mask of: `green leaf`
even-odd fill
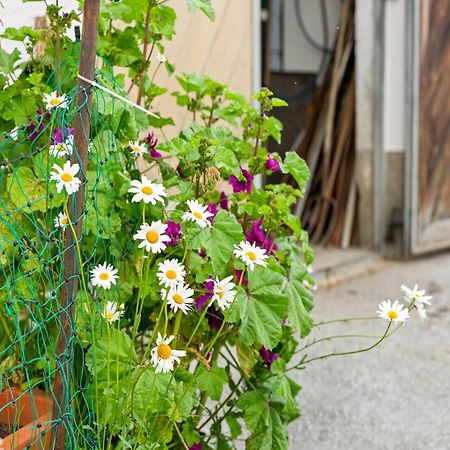
[[[241,368],[246,375],[250,377],[251,374],[256,363],[257,363],[256,350],[250,347],[244,345],[238,341],[236,344],[236,350],[240,368]]]
[[[217,215],[212,226],[204,229],[194,229],[192,233],[193,237],[190,243],[190,247],[194,249],[204,249],[211,260],[214,272],[218,277],[224,271],[225,267],[232,257],[234,249],[234,245],[239,243],[243,238],[243,233],[242,228],[233,214],[222,210]]]
[[[54,194],[53,198],[48,199],[44,180],[35,175],[33,171],[27,167],[20,167],[8,177],[8,189],[7,193],[11,199],[12,203],[19,209],[27,209],[29,204],[32,211],[39,211],[44,212],[48,209],[60,206],[64,200],[64,193],[56,194],[55,183],[49,182],[48,187],[50,193]]]
[[[240,339],[243,344],[250,346],[257,341],[269,349],[273,349],[279,341],[282,333],[282,321],[285,317],[288,304],[288,300],[284,292],[284,285],[286,281],[284,270],[271,259],[267,268],[257,267],[248,273],[248,293],[241,288],[235,301],[232,305],[226,317],[227,321],[234,322],[240,321]]]
[[[281,171],[284,173],[288,173],[294,178],[298,185],[301,191],[304,192],[310,177],[310,171],[305,161],[294,152],[287,152],[285,156],[284,162],[280,164]]]
[[[223,168],[229,173],[233,173],[236,177],[241,175],[241,170],[237,159],[233,151],[227,148],[219,146],[210,146],[209,149],[213,156],[216,167],[220,169]]]
[[[238,406],[244,411],[244,418],[248,429],[252,432],[251,436],[247,439],[246,446],[247,450],[288,450],[288,439],[286,427],[282,420],[278,411],[279,406],[275,400],[269,398],[266,392],[259,390],[245,392],[239,399]]]
[[[272,106],[275,107],[281,107],[288,106],[288,103],[285,101],[281,99],[275,97],[271,99]]]
[[[199,389],[205,392],[212,400],[219,401],[221,397],[224,384],[228,383],[228,376],[226,370],[220,367],[215,366],[210,370],[207,369],[202,365],[198,373],[197,380]]]
[[[312,294],[304,287],[302,282],[307,272],[304,266],[302,266],[300,262],[294,260],[287,280],[285,292],[289,300],[287,313],[289,322],[301,335],[303,337],[309,334],[313,325],[313,320],[310,314],[310,312],[313,306]]]
[[[301,388],[298,384],[288,377],[283,373],[276,374],[276,376],[269,378],[272,394],[283,399],[284,401],[282,412],[288,422],[293,420],[300,416],[300,412],[296,397]]]
[[[244,417],[247,428],[252,432],[254,432],[259,428],[263,428],[267,426],[269,422],[269,405],[267,396],[265,392],[258,390],[248,391],[241,395],[238,401],[238,406],[244,413]]]
[[[200,10],[212,21],[216,20],[215,19],[215,12],[211,2],[211,0],[188,0],[188,10],[191,12],[198,10]]]
[[[106,325],[101,327],[102,331],[96,334],[96,338],[86,356],[86,365],[89,371],[96,377],[98,381],[104,381],[129,374],[130,370],[130,364],[137,364],[137,356],[133,345],[129,336],[116,328]],[[106,326],[109,326],[109,330],[105,330]]]

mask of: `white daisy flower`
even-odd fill
[[[404,295],[404,300],[409,303],[413,302],[416,307],[420,306],[424,307],[424,305],[431,305],[431,302],[432,296],[428,295],[425,295],[426,290],[419,290],[417,283],[412,290],[404,285],[401,286],[401,290],[403,291]]]
[[[167,62],[167,57],[163,54],[160,52],[158,52],[157,57],[158,61],[162,64],[166,62]]]
[[[265,260],[267,259],[266,250],[258,247],[255,243],[251,244],[247,241],[241,241],[239,245],[234,246],[235,250],[234,251],[235,256],[239,258],[248,266],[251,271],[253,271],[255,264],[267,267],[267,263]]]
[[[68,99],[68,98],[65,93],[59,96],[56,90],[48,94],[44,93],[44,100],[46,104],[46,106],[45,104],[47,110],[51,110],[55,108],[63,108],[67,107]]]
[[[180,363],[180,357],[186,356],[186,351],[172,349],[169,345],[175,337],[172,335],[164,340],[159,332],[158,334],[156,345],[151,351],[151,360],[152,364],[155,368],[155,373],[166,373],[172,371],[174,367],[174,362]]]
[[[183,282],[185,274],[186,274],[184,265],[174,258],[170,260],[166,260],[158,264],[158,271],[157,276],[161,284],[169,288],[174,287],[178,284]]]
[[[164,234],[168,226],[160,221],[153,221],[150,225],[146,223],[142,224],[139,230],[133,237],[134,240],[142,240],[138,247],[141,248],[145,247],[147,252],[158,253],[166,249],[166,242],[170,242],[171,238]]]
[[[105,289],[110,289],[112,284],[116,285],[116,279],[118,278],[117,274],[118,270],[113,267],[115,266],[105,263],[101,264],[97,266],[91,270],[91,282],[93,286],[99,286]]]
[[[400,322],[400,323],[404,324],[409,317],[408,309],[403,308],[403,305],[399,305],[398,300],[393,303],[389,300],[385,300],[379,304],[379,309],[377,312],[379,317],[396,323]]]
[[[135,194],[132,198],[132,202],[137,202],[144,201],[145,204],[152,203],[150,204],[155,205],[157,201],[164,202],[163,197],[168,197],[164,186],[161,184],[154,183],[148,179],[144,174],[142,177],[142,181],[136,180],[131,181],[131,187],[128,192]]]
[[[184,314],[188,314],[194,301],[193,296],[195,291],[187,285],[182,282],[170,288],[168,292],[165,288],[161,290],[161,295],[163,300],[167,299],[168,304],[173,311],[177,312],[179,308]]]
[[[107,302],[101,315],[110,324],[118,320],[122,317],[124,313],[122,308],[121,308],[123,304],[118,307],[118,305],[116,302],[108,301]]]
[[[15,127],[8,133],[9,137],[13,140],[16,141],[18,140],[18,136],[20,129],[19,127]]]
[[[69,221],[67,215],[61,212],[60,212],[56,218],[54,220],[54,226],[57,228],[65,228],[67,225],[68,227]]]
[[[423,304],[417,304],[419,305],[415,305],[416,309],[421,320],[422,321],[424,321],[426,318],[427,320],[427,313],[425,308]]]
[[[52,144],[49,149],[50,154],[53,156],[58,157],[63,157],[67,155],[72,155],[73,151],[74,140],[72,135],[69,135],[64,142]]]
[[[186,203],[190,211],[184,213],[182,220],[185,221],[191,221],[195,222],[202,228],[209,226],[211,226],[211,222],[207,219],[213,216],[212,212],[207,211],[207,206],[201,205],[198,201],[194,200],[187,200]]]
[[[57,181],[57,192],[60,193],[64,187],[69,195],[78,191],[81,180],[75,176],[79,170],[79,164],[72,164],[67,160],[62,168],[56,164],[51,167],[57,171],[49,173],[51,174],[50,181]]]
[[[220,280],[217,278],[214,282],[214,290],[213,299],[217,301],[219,308],[223,311],[227,309],[233,301],[236,295],[236,291],[232,289],[234,289],[235,283],[231,282],[234,276],[230,276]]]
[[[134,141],[136,142],[130,141],[129,142],[129,146],[131,150],[132,153],[136,156],[140,156],[148,152],[148,150],[145,144],[140,144],[138,140]]]

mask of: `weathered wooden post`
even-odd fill
[[[52,419],[55,423],[53,431],[54,450],[64,450],[66,443],[66,428],[64,422],[69,406],[70,390],[70,368],[73,355],[74,322],[80,263],[78,260],[73,233],[68,230],[66,236],[64,258],[64,269],[63,282],[61,290],[59,315],[60,323],[60,332],[57,344],[57,373],[53,384],[54,398],[53,415]],[[76,102],[77,111],[74,121],[74,143],[76,150],[73,155],[73,162],[80,162],[82,184],[79,190],[71,199],[72,203],[68,205],[71,221],[75,226],[77,242],[81,240],[83,214],[85,199],[85,183],[86,177],[88,145],[90,130],[90,110],[92,101],[91,90],[92,86],[82,79],[78,79],[78,88]],[[86,0],[84,4],[83,23],[80,55],[79,74],[90,81],[94,79],[100,0]]]

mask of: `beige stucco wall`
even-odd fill
[[[168,43],[166,47],[166,54],[170,62],[174,63],[176,67],[176,73],[187,72],[194,72],[207,74],[219,82],[228,84],[230,88],[250,98],[252,91],[252,61],[253,57],[252,42],[253,31],[252,6],[252,0],[212,0],[216,13],[216,19],[213,23],[201,12],[189,13],[187,9],[187,1],[169,1],[169,5],[175,8],[177,15],[176,34],[172,42]],[[168,95],[164,95],[154,101],[153,108],[164,116],[170,116],[174,118],[177,127],[165,127],[167,137],[173,136],[177,130],[189,125],[191,116],[177,106],[174,98]],[[166,88],[170,91],[180,90],[178,83],[174,75],[169,77],[165,70],[159,70],[155,78],[155,83]]]

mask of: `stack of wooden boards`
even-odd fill
[[[297,206],[296,213],[301,216],[303,227],[310,232],[311,242],[323,245],[329,244],[346,248],[353,244],[357,235],[357,195],[355,177],[355,140],[354,136],[355,124],[355,68],[354,45],[354,0],[344,0],[333,51],[330,56],[313,109],[313,113],[306,129],[301,132],[292,149],[307,161],[312,173],[310,183],[303,198]]]

